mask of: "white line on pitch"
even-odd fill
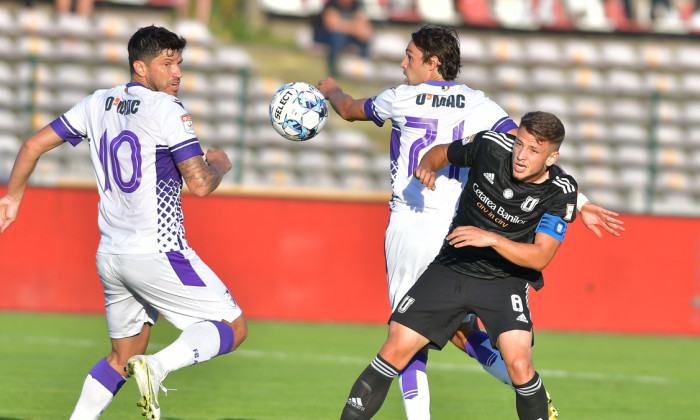
[[[566,379],[591,380],[602,381],[613,380],[623,382],[627,382],[661,384],[668,384],[670,380],[664,377],[641,375],[610,374],[590,372],[571,372],[560,370],[538,369],[542,376]],[[279,359],[289,359],[311,361],[326,361],[338,363],[358,364],[369,363],[372,358],[365,358],[345,356],[339,356],[312,354],[293,354],[281,352],[275,352],[247,349],[237,349],[236,354],[245,357],[269,357]],[[477,363],[465,357],[465,364],[430,362],[428,365],[430,369],[445,371],[458,371],[486,373]]]
[[[265,357],[279,359],[285,359],[362,365],[370,362],[372,358],[364,358],[352,356],[344,356],[321,354],[301,354],[239,348],[234,353],[239,357],[260,358]],[[665,377],[642,375],[611,374],[591,372],[572,372],[561,370],[538,369],[542,376],[566,379],[605,381],[611,380],[625,382],[660,384],[667,384],[671,381]],[[31,344],[58,345],[77,347],[101,346],[104,342],[92,339],[80,339],[46,336],[24,336],[24,341]],[[429,363],[429,369],[445,371],[456,371],[482,373],[486,373],[480,366],[470,359],[466,359],[464,364],[433,362]],[[149,342],[149,353],[157,351],[165,347],[168,343]],[[0,334],[0,343],[10,341],[10,337]]]

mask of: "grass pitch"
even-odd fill
[[[163,420],[186,419],[250,420],[273,419],[338,419],[352,383],[376,354],[386,336],[386,327],[382,325],[321,324],[250,321],[250,336],[237,352],[169,374],[165,382],[166,387],[178,389],[160,397]],[[700,345],[698,338],[604,335],[540,332],[536,334],[535,364],[563,419],[699,419],[700,366],[697,361]],[[0,313],[0,420],[37,419],[67,419],[72,411],[87,372],[110,349],[104,318],[97,315],[76,315]],[[481,370],[476,362],[451,347],[441,352],[432,352],[428,364],[434,419],[516,419],[513,392]],[[134,381],[128,381],[105,412],[103,419],[142,419],[136,404],[138,391]],[[405,419],[397,384],[395,380],[388,397],[376,419]],[[149,353],[156,351],[172,341],[180,333],[162,319],[153,330]]]

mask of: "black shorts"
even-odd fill
[[[528,301],[529,283],[523,279],[513,277],[489,279],[476,278],[455,271],[437,262],[433,262],[401,300],[389,320],[397,322],[415,331],[430,340],[430,347],[440,349],[448,342],[468,313],[475,313],[482,321],[493,346],[501,333],[513,330],[532,330]]]

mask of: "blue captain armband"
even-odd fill
[[[536,229],[536,233],[542,232],[556,239],[560,242],[562,242],[564,238],[568,224],[561,217],[544,214],[539,223]]]

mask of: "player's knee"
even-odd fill
[[[517,357],[506,364],[509,375],[513,384],[523,384],[529,381],[534,375],[534,367],[532,363],[528,358],[524,357]]]
[[[393,345],[386,343],[382,348],[379,353],[381,357],[393,366],[400,370],[404,369],[410,361],[416,352],[411,349],[406,348]]]

